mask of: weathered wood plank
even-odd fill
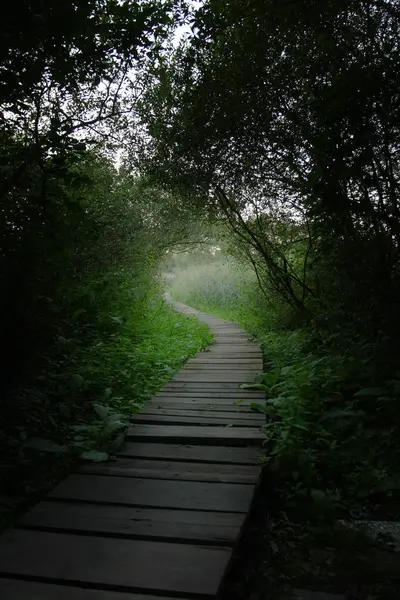
[[[215,358],[211,353],[211,356],[205,356],[197,355],[189,360],[187,364],[189,365],[198,364],[206,364],[210,366],[215,364],[219,365],[222,364],[226,364],[230,366],[230,367],[239,365],[250,366],[256,365],[262,367],[263,363],[262,360],[247,357],[243,358]]]
[[[219,407],[223,411],[239,412],[240,414],[257,415],[257,413],[250,408],[253,405],[264,404],[264,399],[245,400],[239,399],[210,399],[199,397],[187,397],[183,396],[182,398],[176,397],[156,399],[147,404],[147,408],[152,410],[163,409],[173,409],[175,404],[180,405],[182,410],[196,410],[200,411],[209,410],[214,410]],[[213,408],[207,408],[208,406]]]
[[[0,539],[0,570],[3,574],[36,577],[45,577],[50,580],[90,584],[94,586],[106,585],[131,591],[147,590],[150,594],[159,591],[170,593],[189,594],[195,591],[206,596],[215,596],[231,555],[231,550],[225,547],[206,547],[140,540],[117,539],[23,530],[15,530],[3,535]]]
[[[108,536],[119,537],[160,539],[165,541],[203,543],[223,545],[233,545],[245,520],[245,515],[238,513],[227,513],[156,509],[145,509],[121,506],[98,505],[79,503],[43,501],[30,510],[18,523],[18,527],[46,530],[75,532],[75,534],[86,533]]]
[[[193,386],[193,390],[189,389],[186,387],[178,388],[164,389],[156,394],[152,399],[156,400],[159,398],[202,398],[205,400],[209,399],[210,400],[221,399],[229,401],[236,401],[239,399],[251,400],[256,399],[266,399],[265,392],[261,391],[248,391],[239,389],[235,390],[216,389],[205,389],[200,386]]]
[[[230,370],[224,371],[215,371],[193,372],[183,369],[170,381],[175,382],[189,381],[191,383],[198,382],[203,383],[228,383],[237,382],[238,384],[243,383],[253,383],[256,373],[252,371],[234,371]]]
[[[227,483],[241,483],[256,484],[259,478],[260,472],[260,467],[233,465],[218,465],[217,470],[214,464],[206,463],[192,463],[175,461],[171,462],[154,460],[152,461],[140,459],[117,459],[119,460],[107,463],[93,464],[81,467],[78,472],[112,476],[118,476],[133,477],[145,479],[158,479],[190,481],[197,481]]]
[[[210,370],[214,371],[227,370],[235,370],[256,372],[261,372],[263,366],[259,366],[253,363],[249,363],[248,367],[245,363],[240,363],[230,364],[229,362],[219,363],[214,362],[210,363],[206,362],[194,362],[189,361],[184,368],[185,371],[195,371]]]
[[[252,351],[261,353],[260,345],[256,343],[247,339],[236,340],[238,347],[232,345],[226,337],[225,340],[227,341],[220,342],[221,336],[217,335],[212,343],[207,350],[204,351],[207,353],[212,352],[216,347],[224,345],[230,345],[235,352],[239,352],[239,345],[241,351],[244,348],[248,349]]]
[[[192,415],[188,414],[183,415],[165,414],[147,414],[141,413],[135,416],[133,423],[148,424],[159,424],[164,423],[170,425],[177,425],[184,424],[195,425],[218,426],[247,427],[260,427],[262,424],[259,419],[253,419],[249,418],[245,419],[235,418],[230,418],[226,416],[216,417],[201,415],[201,413]]]
[[[205,401],[200,398],[196,399],[190,398],[183,398],[182,401],[171,399],[153,401],[148,404],[147,407],[154,410],[169,409],[187,410],[231,412],[235,412],[240,416],[250,414],[258,415],[258,413],[249,409],[250,402],[246,401],[236,405],[235,402],[229,401],[230,402]],[[262,403],[262,400],[256,400],[255,398],[254,403]]]
[[[162,391],[164,392],[168,390],[176,390],[180,389],[184,391],[205,392],[205,393],[212,392],[222,392],[226,390],[233,392],[234,391],[240,395],[240,386],[239,382],[200,382],[180,381],[172,380],[165,385]]]
[[[111,591],[95,590],[79,587],[75,587],[53,584],[4,578],[0,578],[0,596],[1,600],[165,600],[165,597],[149,595],[125,593]],[[178,600],[175,598],[169,598],[169,600]],[[181,597],[179,600],[185,600]]]
[[[246,513],[249,509],[254,490],[254,485],[241,484],[176,481],[118,477],[111,478],[99,475],[90,475],[72,474],[62,482],[48,495],[51,498],[99,503],[117,504],[135,506],[168,508],[190,510],[202,510],[236,512]]]
[[[205,426],[183,426],[133,425],[128,430],[127,441],[165,441],[198,444],[234,446],[259,445],[264,438],[263,434],[256,428],[248,428],[244,427],[238,428],[223,427],[217,426],[213,427]]]
[[[247,410],[251,410],[248,407],[253,400],[261,402],[266,400],[265,395],[257,394],[252,395],[251,393],[242,394],[219,391],[212,390],[209,394],[207,389],[202,391],[201,388],[191,388],[187,390],[174,390],[176,389],[165,390],[161,393],[153,398],[146,406],[159,401],[164,402],[183,402],[190,401],[202,403],[216,403],[225,404],[234,406],[237,402],[243,402],[243,406],[247,406]]]
[[[243,346],[249,347],[254,346],[258,349],[260,347],[253,343],[248,336],[238,334],[234,334],[222,333],[217,336],[216,341],[212,346],[220,344],[233,344],[239,348]]]
[[[128,441],[118,455],[124,457],[133,457],[142,458],[150,460],[155,459],[162,460],[183,461],[220,464],[228,464],[259,465],[262,461],[262,449],[255,447],[240,448],[234,447],[216,447],[187,444],[169,444],[142,442],[129,443]]]
[[[255,358],[261,361],[262,357],[262,353],[258,346],[255,346],[246,342],[239,343],[238,341],[234,340],[229,341],[228,339],[216,342],[212,347],[211,345],[210,350],[202,354],[202,356],[210,356],[217,355],[222,352],[223,352],[230,356],[239,354],[242,356],[240,357]],[[235,355],[234,358],[238,358]]]
[[[172,416],[209,418],[214,421],[217,419],[224,419],[227,423],[231,419],[234,421],[250,421],[257,420],[257,424],[259,425],[263,423],[265,419],[263,415],[254,411],[248,410],[242,407],[241,411],[231,412],[227,411],[223,412],[211,411],[203,410],[199,409],[194,406],[189,407],[185,406],[180,410],[172,408],[168,409],[160,408],[157,406],[152,408],[151,404],[145,407],[135,418],[142,416],[147,416],[151,415],[158,416]]]
[[[263,356],[259,350],[254,350],[250,349],[246,350],[242,349],[240,350],[235,347],[237,346],[223,345],[218,347],[216,346],[213,350],[209,352],[204,354],[204,356],[213,356],[220,359],[225,358],[241,358],[245,357],[249,358],[253,358],[258,361],[263,360]]]

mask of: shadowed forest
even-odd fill
[[[267,401],[252,408],[265,414],[265,469],[268,489],[238,557],[237,579],[229,583],[231,599],[261,600],[286,588],[306,585],[358,599],[399,598],[399,561],[393,538],[372,539],[338,524],[342,519],[400,521],[400,235],[400,2],[396,0],[206,0],[197,3],[186,0],[17,0],[6,7],[0,23],[0,315],[2,338],[0,426],[0,529],[5,528],[81,461],[108,461],[122,445],[130,418],[193,355],[213,342],[207,326],[175,312],[164,298],[167,292],[173,299],[240,324],[263,346],[264,369],[246,389],[265,390]]]

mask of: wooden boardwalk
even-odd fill
[[[248,335],[232,323],[194,310],[184,305],[176,305],[181,312],[197,314],[215,333],[215,342],[209,351],[197,355],[160,391],[135,419],[128,433],[127,443],[115,462],[83,467],[62,482],[12,529],[0,537],[0,600],[118,600],[207,599],[216,598],[234,548],[248,514],[260,472],[263,416],[249,410],[249,402],[264,396],[260,393],[244,393],[239,388],[240,383],[252,381],[256,373],[262,370],[262,357],[259,347],[248,340]]]

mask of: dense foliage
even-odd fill
[[[152,141],[142,151],[149,173],[182,193],[182,202],[190,200],[227,227],[228,250],[243,267],[209,265],[179,272],[172,284],[176,296],[237,320],[258,336],[265,349],[266,368],[254,387],[266,390],[267,402],[254,408],[266,414],[267,465],[279,496],[276,506],[285,512],[269,526],[261,545],[260,580],[254,597],[261,597],[273,578],[295,580],[300,584],[324,580],[328,590],[345,591],[348,580],[336,587],[340,574],[332,566],[338,555],[346,554],[343,544],[326,533],[338,517],[398,517],[399,453],[399,263],[399,77],[400,7],[398,2],[335,0],[329,2],[236,0],[225,2],[209,0],[192,13],[192,32],[168,58],[153,64],[153,83],[142,106]],[[379,558],[362,569],[350,561],[351,572],[360,571],[354,597],[397,595],[379,569]],[[255,273],[243,287],[245,265]],[[325,544],[314,535],[316,530],[325,532]]]
[[[399,477],[398,462],[400,450],[398,439],[399,427],[397,405],[400,382],[398,374],[386,379],[381,372],[374,344],[355,340],[344,330],[339,340],[322,343],[316,339],[314,326],[307,326],[280,302],[261,293],[255,273],[249,269],[249,265],[221,252],[213,252],[210,256],[186,254],[168,262],[169,280],[173,297],[199,308],[238,322],[257,337],[264,350],[265,368],[246,389],[266,390],[266,403],[254,402],[253,409],[266,415],[265,437],[267,493],[259,500],[267,516],[255,520],[238,563],[239,575],[235,576],[226,596],[239,599],[249,596],[262,599],[266,594],[280,598],[284,587],[312,587],[332,592],[349,592],[356,600],[371,597],[397,598],[397,584],[393,579],[390,538],[382,538],[383,545],[375,546],[360,533],[350,532],[337,519],[399,519],[398,502]]]
[[[324,320],[328,330],[340,320],[373,340],[397,327],[398,269],[398,186],[399,64],[397,58],[399,43],[399,7],[397,2],[358,2],[335,0],[323,5],[317,1],[285,2],[235,0],[227,3],[210,0],[192,14],[193,35],[165,60],[154,63],[153,84],[143,105],[153,143],[144,150],[151,171],[168,183],[184,185],[200,203],[228,221],[263,278],[297,309],[317,304],[335,311],[335,318]]]
[[[158,266],[169,247],[181,243],[190,227],[187,217],[184,225],[175,217],[183,211],[172,208],[169,193],[149,184],[143,177],[119,164],[111,150],[120,143],[123,124],[135,118],[135,102],[141,91],[136,75],[142,63],[158,53],[160,40],[168,34],[171,4],[157,0],[124,2],[86,0],[75,2],[16,2],[8,6],[1,20],[0,77],[0,193],[2,208],[0,219],[0,279],[3,291],[0,302],[2,341],[0,428],[0,514],[6,522],[10,514],[53,484],[76,457],[94,460],[104,459],[121,445],[130,415],[188,358],[211,340],[207,329],[195,321],[177,316],[163,300]]]
[[[194,351],[209,342],[208,332],[195,321],[178,318],[162,300],[161,264],[174,297],[240,322],[263,342],[267,368],[255,385],[267,392],[267,402],[253,408],[266,414],[267,461],[286,506],[314,519],[382,510],[394,514],[399,485],[399,435],[400,231],[399,226],[400,140],[400,0],[280,0],[206,0],[201,3],[167,0],[43,0],[18,0],[5,8],[0,27],[0,279],[3,290],[0,307],[2,333],[0,471],[4,502],[20,501],[55,480],[76,455],[101,461],[120,444],[130,414]],[[179,40],[172,36],[183,19],[189,31]],[[40,464],[44,482],[32,466]],[[196,248],[194,263],[187,253]]]
[[[298,422],[290,434],[274,421],[269,430],[279,443],[281,433],[289,447],[295,434],[295,461],[300,460],[313,438],[320,436],[321,446],[304,459],[311,471],[323,449],[330,447],[343,469],[352,452],[339,448],[338,432],[362,432],[360,446],[353,444],[355,456],[366,456],[363,447],[377,442],[381,431],[381,446],[397,457],[399,417],[397,405],[400,280],[399,263],[399,83],[400,6],[398,2],[334,0],[324,4],[315,1],[283,2],[253,0],[207,1],[191,13],[192,33],[164,58],[153,62],[151,85],[139,108],[147,120],[151,140],[142,151],[149,174],[180,191],[183,204],[190,200],[227,227],[229,252],[253,269],[266,301],[278,306],[280,325],[304,328],[298,357],[287,356],[284,342],[279,367],[287,363],[283,374],[272,374],[268,416],[278,415],[284,398],[293,404],[296,397]],[[379,466],[364,491],[378,489],[386,468]],[[323,414],[333,411],[336,416],[335,431],[330,431],[328,443]],[[305,424],[303,413],[319,426]],[[317,488],[321,474],[313,478],[312,486]],[[290,473],[299,470],[291,464]],[[326,463],[322,468],[333,471]]]

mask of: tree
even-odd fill
[[[3,344],[7,349],[3,386],[13,385],[13,369],[20,375],[41,356],[50,343],[74,295],[75,283],[123,263],[134,250],[140,227],[134,225],[140,209],[116,191],[116,171],[106,156],[107,146],[119,130],[123,116],[132,113],[136,96],[141,92],[135,81],[135,67],[148,56],[158,52],[160,40],[168,31],[171,4],[162,0],[128,1],[101,0],[51,1],[17,0],[4,11],[0,26],[0,195],[2,206],[0,217],[1,252],[0,261],[0,281],[8,292],[2,299]]]
[[[322,4],[314,0],[287,1],[233,0],[226,2],[210,0],[192,14],[193,35],[165,60],[154,65],[152,86],[142,110],[153,142],[144,154],[149,170],[170,183],[178,182],[197,192],[207,207],[211,206],[232,220],[246,236],[250,222],[255,224],[257,243],[271,276],[277,273],[285,289],[287,258],[280,258],[272,229],[264,225],[271,220],[301,222],[309,241],[304,247],[302,266],[293,276],[302,282],[303,288],[295,301],[323,293],[339,302],[347,285],[348,311],[360,295],[367,297],[362,314],[374,313],[374,334],[384,325],[385,313],[393,313],[395,302],[388,307],[388,300],[396,295],[399,248],[399,96],[400,71],[397,57],[400,39],[400,2],[335,0]],[[311,288],[300,272],[312,270]],[[297,281],[288,295],[296,291]]]

